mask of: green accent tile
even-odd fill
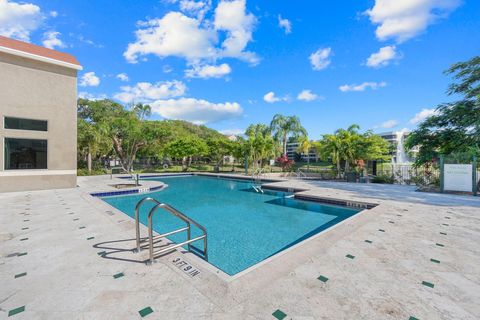
[[[81,226],[81,227],[78,228],[80,229],[85,229],[85,226]]]
[[[286,314],[279,309],[278,309],[272,313],[272,316],[279,320],[285,319],[284,318],[288,315]]]
[[[378,231],[382,232],[386,232],[385,231],[384,229],[378,229]]]
[[[140,316],[143,317],[144,317],[154,312],[152,308],[151,307],[147,307],[139,311]]]
[[[26,272],[22,272],[24,273],[17,274],[13,277],[16,278],[22,277],[27,275],[27,273]]]
[[[434,288],[434,284],[429,282],[423,281],[422,280],[422,285],[432,288]]]
[[[440,234],[445,235],[446,235],[448,234],[444,232],[440,232]]]
[[[95,238],[93,237],[88,237],[87,240],[91,240]]]
[[[440,247],[444,247],[444,245],[439,243],[436,243],[436,245]]]
[[[365,242],[371,244],[373,242],[370,240],[365,240]]]
[[[420,320],[418,318],[411,316],[410,315],[409,320]]]
[[[431,258],[430,261],[436,263],[440,263],[440,261],[436,259]]]
[[[25,253],[20,253],[16,255],[18,256],[22,256],[27,255],[27,252],[23,252]]]
[[[320,275],[317,279],[323,282],[327,282],[329,279],[326,277],[322,275]]]
[[[445,226],[449,226],[449,224],[444,223],[441,225]]]
[[[120,273],[116,273],[118,274],[113,275],[113,278],[116,279],[124,276],[124,273],[122,272]]]
[[[8,316],[9,317],[22,312],[25,311],[25,306],[21,306],[23,307],[20,307],[13,309],[9,311]]]
[[[22,230],[26,230],[30,228],[28,227],[23,227]]]
[[[356,257],[350,254],[347,254],[346,257],[350,259],[354,259]]]
[[[20,241],[24,241],[30,239],[28,238],[24,238],[20,239]]]
[[[97,253],[97,255],[102,256],[104,256],[106,253],[106,251],[101,251]]]

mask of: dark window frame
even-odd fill
[[[3,167],[4,171],[17,171],[22,170],[20,171],[29,170],[48,170],[49,165],[48,164],[49,154],[48,139],[36,138],[28,138],[8,137],[4,137],[3,140],[4,159]],[[45,153],[45,167],[43,168],[7,168],[7,140],[21,140],[40,141],[44,141],[45,143],[46,148]]]
[[[36,119],[24,118],[9,116],[4,116],[4,117],[3,121],[4,129],[9,130],[24,130],[29,131],[44,132],[48,132],[48,129],[49,125],[48,120]],[[29,121],[36,122],[41,126],[44,122],[45,128],[45,130],[41,129],[36,129],[21,127],[21,125],[17,128],[8,128],[7,125],[7,119],[18,120],[20,124],[21,121]]]

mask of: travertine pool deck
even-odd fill
[[[420,193],[409,186],[402,186],[290,180],[270,184],[289,188],[306,189],[300,194],[380,204],[375,208],[365,211],[233,278],[226,277],[199,258],[189,253],[175,252],[161,258],[151,266],[144,265],[145,254],[131,254],[134,244],[134,224],[132,219],[88,193],[113,190],[109,185],[124,180],[102,176],[78,178],[78,188],[71,189],[7,193],[0,194],[0,318],[19,319],[142,319],[208,319],[480,319],[480,199],[474,197]],[[171,262],[178,258],[185,260],[201,272],[192,278]]]

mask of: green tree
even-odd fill
[[[263,124],[253,124],[248,127],[245,133],[247,137],[244,146],[246,154],[253,165],[253,169],[255,170],[257,165],[261,168],[263,167],[263,160],[274,157],[277,151],[276,146],[275,140],[273,138],[269,127]]]
[[[447,95],[460,96],[460,100],[448,103],[444,103],[437,106],[435,114],[424,120],[408,137],[405,144],[405,148],[409,150],[418,145],[419,149],[416,160],[416,165],[421,165],[430,161],[435,158],[440,154],[450,154],[456,152],[468,152],[480,155],[480,56],[476,56],[468,61],[454,64],[449,69],[445,71],[445,74],[453,76],[454,82],[449,87],[447,91]]]
[[[149,117],[150,117],[151,113],[151,107],[152,106],[139,103],[138,103],[132,108],[135,113],[140,120],[144,120]]]
[[[111,145],[108,140],[105,136],[102,128],[86,121],[85,119],[79,118],[77,121],[77,147],[80,157],[86,158],[87,164],[87,168],[90,175],[92,171],[92,160],[103,154],[107,154],[111,149]]]
[[[299,138],[299,145],[297,149],[298,152],[302,154],[307,155],[307,170],[309,170],[310,158],[310,154],[311,148],[312,150],[314,146],[313,141],[310,141],[308,137],[306,135]]]
[[[208,146],[204,141],[199,138],[192,135],[192,136],[181,137],[172,141],[168,143],[165,149],[165,152],[172,157],[182,159],[182,170],[187,171],[191,157],[196,156],[201,156],[205,155],[208,151]]]
[[[128,172],[132,171],[134,162],[138,153],[141,149],[146,148],[157,140],[158,133],[155,126],[153,126],[151,122],[140,119],[134,110],[127,110],[121,105],[108,99],[102,100],[92,101],[80,99],[78,103],[78,116],[97,128],[102,128],[101,132],[110,139],[114,151],[120,162],[123,169]]]
[[[273,118],[270,124],[270,131],[274,133],[274,137],[277,142],[281,143],[282,147],[283,154],[286,154],[286,147],[289,135],[297,138],[300,136],[306,136],[307,134],[306,130],[302,126],[300,120],[297,116],[284,116],[280,114],[276,114]]]
[[[234,146],[234,142],[230,140],[226,137],[212,137],[205,140],[208,147],[208,155],[215,163],[218,167],[223,161],[226,156],[232,155]]]

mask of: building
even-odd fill
[[[410,132],[404,130],[400,131],[394,132],[389,132],[379,133],[378,135],[388,142],[392,147],[392,163],[397,164],[410,164],[414,159],[408,154],[415,154],[415,152],[418,152],[418,148],[415,148],[409,151],[411,152],[406,152],[404,148],[404,141],[408,136]]]
[[[310,157],[309,161],[312,162],[316,162],[318,158],[315,148],[310,148],[308,156],[302,152],[301,155],[298,150],[300,143],[296,141],[289,141],[291,142],[287,142],[286,149],[287,156],[289,160],[295,160],[296,158],[295,154],[300,154],[301,160],[307,162]]]
[[[83,69],[76,58],[68,54],[0,36],[0,184],[0,192],[74,187],[76,183],[77,152],[76,148],[77,133],[76,129],[77,71]]]

